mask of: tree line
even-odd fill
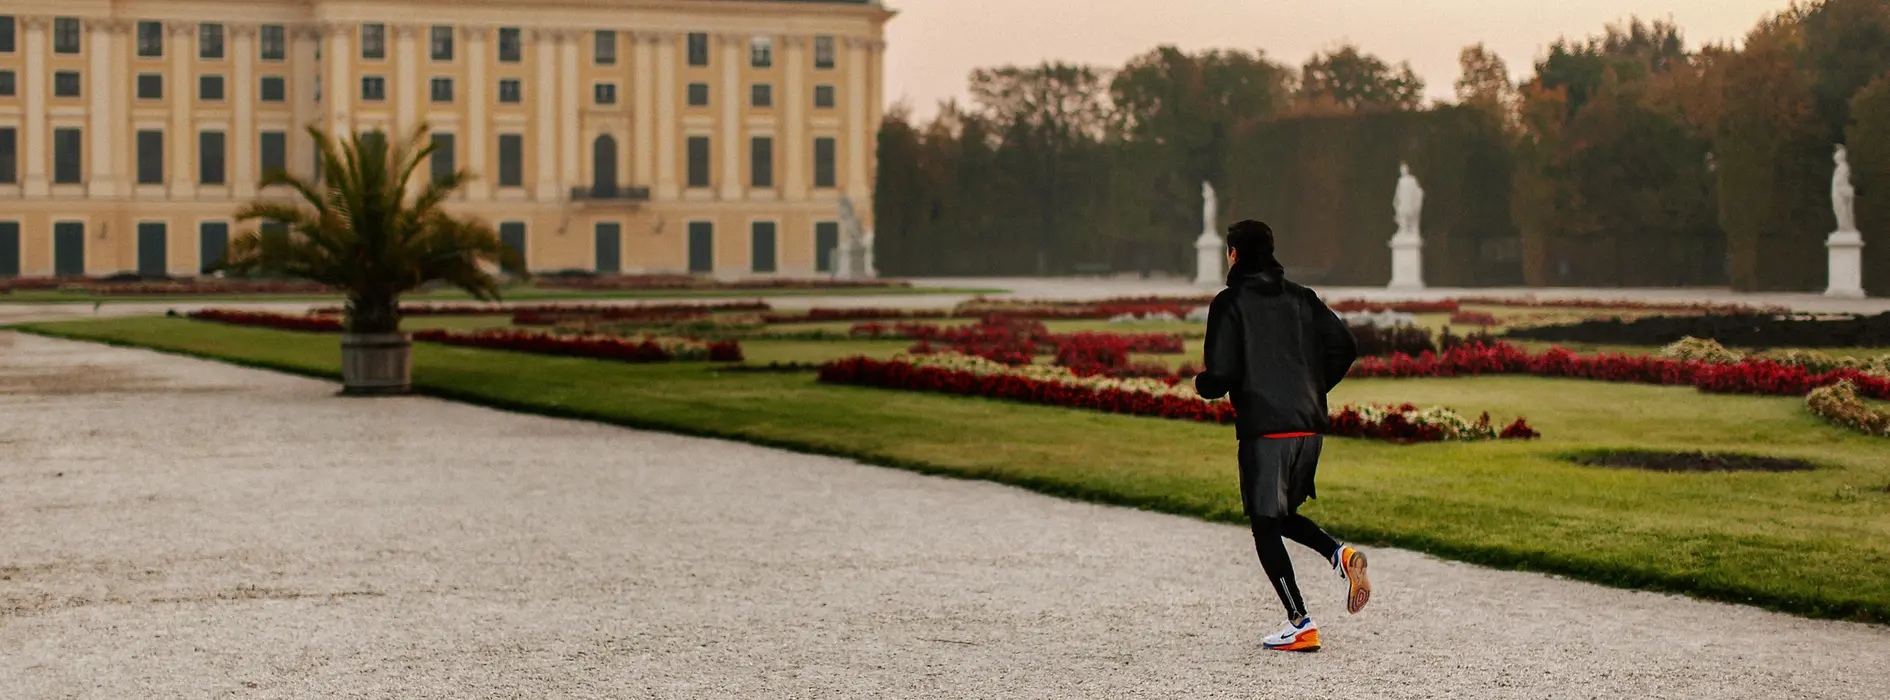
[[[1824,237],[1835,225],[1829,198],[1833,147],[1848,143],[1866,242],[1866,284],[1875,294],[1890,294],[1890,0],[1824,0],[1800,4],[1761,22],[1737,45],[1687,46],[1680,26],[1631,19],[1588,37],[1558,39],[1518,85],[1501,59],[1479,44],[1462,50],[1455,102],[1425,104],[1423,81],[1410,69],[1346,44],[1289,67],[1260,51],[1157,48],[1115,68],[1054,63],[975,70],[968,103],[946,102],[929,121],[895,108],[880,132],[876,212],[879,266],[900,275],[1057,274],[1110,271],[1190,273],[1193,241],[1202,228],[1200,183],[1212,182],[1220,194],[1222,220],[1251,216],[1269,220],[1304,253],[1304,275],[1331,283],[1383,284],[1397,162],[1409,162],[1426,187],[1427,274],[1441,283],[1621,286],[1728,284],[1741,289],[1815,290],[1824,286]]]

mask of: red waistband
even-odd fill
[[[1285,433],[1267,434],[1260,437],[1267,439],[1278,439],[1295,438],[1315,436],[1317,433],[1309,432],[1293,432],[1289,433]]]

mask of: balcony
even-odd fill
[[[651,200],[651,190],[647,187],[623,187],[591,186],[589,187],[576,187],[571,190],[570,198],[572,202],[607,204],[640,204]]]

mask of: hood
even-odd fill
[[[1246,260],[1237,261],[1228,274],[1227,286],[1251,289],[1264,295],[1277,295],[1283,293],[1285,278],[1283,266],[1275,259],[1270,256],[1249,265]]]

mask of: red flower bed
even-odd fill
[[[1846,368],[1816,375],[1800,367],[1752,360],[1734,364],[1714,364],[1663,359],[1658,357],[1608,354],[1585,356],[1557,348],[1534,355],[1512,345],[1498,343],[1493,345],[1472,344],[1456,347],[1441,354],[1397,355],[1386,358],[1364,358],[1354,365],[1349,377],[1446,377],[1491,374],[1513,374],[1664,385],[1691,385],[1708,392],[1787,396],[1803,396],[1813,389],[1846,380],[1853,381],[1861,395],[1878,399],[1890,399],[1890,380]]]
[[[530,331],[490,330],[468,333],[434,329],[413,333],[414,340],[453,345],[572,357],[603,359],[631,363],[672,362],[676,357],[661,345],[651,340],[628,339],[614,336],[589,336],[559,335]],[[732,341],[707,342],[710,362],[738,362],[744,359],[739,343]]]
[[[763,317],[768,324],[808,322],[862,321],[931,318],[948,318],[953,315],[947,310],[924,310],[881,308],[811,308],[804,314],[769,314]]]
[[[214,309],[206,309],[188,313],[189,318],[232,325],[262,327],[288,331],[338,333],[344,330],[343,322],[332,316],[298,315]]]
[[[1459,302],[1455,300],[1423,301],[1401,301],[1379,302],[1355,299],[1337,301],[1328,306],[1335,312],[1342,313],[1363,312],[1380,313],[1388,311],[1407,313],[1452,313],[1459,310]]]
[[[767,303],[756,301],[696,304],[655,304],[633,305],[576,304],[402,304],[399,312],[404,316],[496,316],[526,314],[578,316],[582,315],[603,316],[615,321],[617,314],[655,313],[665,311],[685,311],[705,313],[729,311],[744,311],[765,312],[771,308]],[[339,314],[344,312],[343,307],[326,307],[311,312],[321,314]]]
[[[1500,321],[1492,314],[1486,312],[1460,311],[1451,315],[1450,323],[1458,325],[1492,326],[1500,325]]]
[[[584,290],[720,290],[901,288],[910,288],[910,282],[895,280],[839,280],[822,278],[784,279],[715,280],[686,275],[626,275],[601,277],[540,278],[537,283],[539,287]]]
[[[1694,312],[1712,314],[1782,313],[1789,310],[1783,307],[1758,307],[1741,304],[1727,304],[1696,302],[1643,302],[1624,300],[1503,298],[1467,297],[1456,300],[1462,304],[1527,308],[1614,309],[1657,312]]]

